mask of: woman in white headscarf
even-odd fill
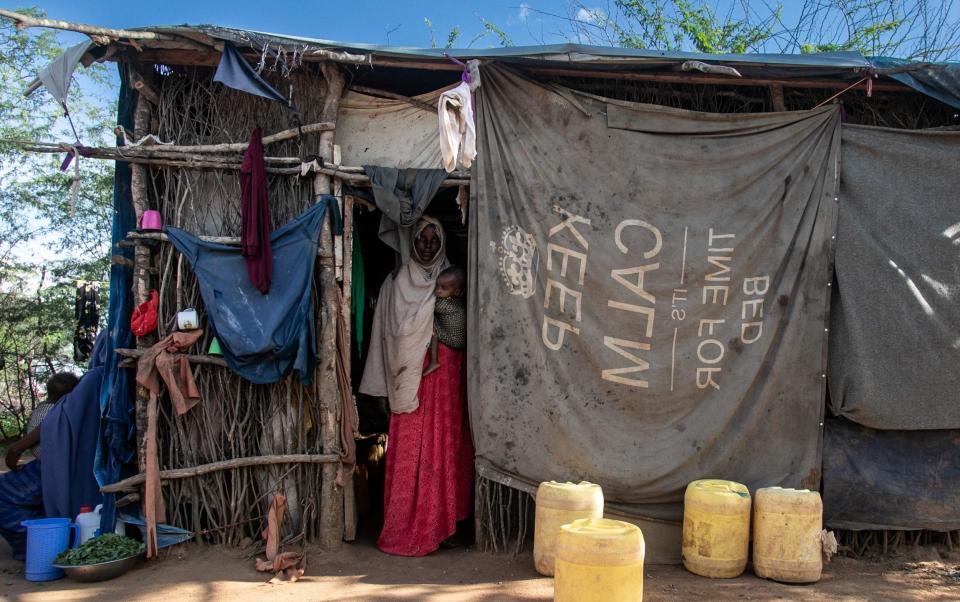
[[[360,393],[388,398],[391,414],[387,452],[384,506],[384,526],[377,545],[383,552],[407,556],[423,556],[436,550],[442,542],[454,534],[457,521],[467,518],[472,510],[473,450],[467,419],[464,365],[465,352],[439,344],[440,368],[424,376],[433,326],[436,278],[448,265],[444,230],[437,220],[424,216],[415,229],[411,259],[382,285],[374,316],[369,353],[360,386]]]

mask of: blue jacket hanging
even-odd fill
[[[224,358],[233,371],[253,383],[266,384],[278,382],[291,368],[299,372],[301,383],[310,383],[316,364],[316,340],[312,293],[314,268],[320,231],[328,208],[332,209],[335,232],[340,232],[340,216],[336,197],[325,195],[312,207],[290,222],[273,232],[271,239],[273,258],[273,282],[268,294],[262,294],[251,284],[240,248],[204,241],[179,229],[170,227],[166,229],[169,239],[193,266],[206,310],[206,316],[220,343]]]

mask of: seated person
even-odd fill
[[[100,405],[99,401],[106,351],[104,332],[97,340],[90,368],[71,391],[61,392],[58,400],[49,407],[39,426],[13,445],[7,455],[6,462],[11,471],[0,475],[0,534],[9,542],[15,559],[23,560],[26,552],[26,528],[21,525],[21,521],[45,517],[75,517],[82,506],[95,506],[103,500],[92,470],[99,436]],[[23,452],[38,443],[40,447],[40,457],[21,466],[18,461]],[[48,403],[54,399],[61,380],[70,381],[56,374],[51,380],[53,387],[48,390]]]
[[[53,375],[46,383],[47,397],[46,401],[36,406],[31,414],[26,430],[26,435],[9,446],[4,462],[11,472],[0,475],[0,533],[9,541],[15,559],[24,559],[26,541],[25,528],[20,525],[21,521],[43,517],[42,489],[40,473],[40,463],[38,459],[27,463],[21,467],[19,463],[21,455],[28,450],[32,450],[37,455],[36,448],[40,441],[42,421],[59,400],[72,391],[78,383],[77,376],[68,372],[61,372]]]
[[[435,292],[436,299],[434,315],[434,333],[431,340],[429,364],[423,373],[424,377],[439,368],[438,353],[438,342],[443,344],[453,349],[462,350],[466,345],[466,301],[464,296],[466,277],[465,269],[457,266],[450,266],[440,273],[437,278]]]
[[[20,457],[23,453],[29,450],[34,457],[38,457],[38,446],[40,435],[40,424],[49,412],[62,397],[74,389],[79,380],[72,372],[60,372],[53,375],[46,383],[47,400],[36,405],[31,413],[25,431],[25,436],[9,446],[5,459],[5,463],[8,469],[14,471],[18,470]]]

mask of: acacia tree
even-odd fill
[[[854,50],[869,56],[891,56],[924,61],[951,60],[960,55],[960,8],[954,0],[805,0],[791,4],[789,15],[783,4],[764,1],[718,0],[712,3],[683,0],[601,0],[595,3],[577,0],[568,5],[567,15],[541,14],[559,22],[561,33],[574,40],[593,44],[665,50],[690,50],[708,53],[743,53],[754,52],[799,53]]]
[[[110,213],[113,175],[113,165],[100,161],[83,161],[78,170],[59,171],[61,157],[23,152],[22,141],[73,140],[73,132],[64,119],[62,108],[42,89],[26,97],[23,93],[39,71],[62,51],[63,42],[51,30],[20,32],[6,20],[0,21],[0,159],[0,443],[18,436],[33,406],[40,400],[43,382],[52,371],[71,366],[71,339],[74,327],[75,280],[106,281],[109,264]],[[115,84],[105,66],[94,65],[77,73],[68,103],[77,132],[83,143],[99,145],[111,130],[115,112]],[[36,16],[44,16],[40,10],[32,9],[20,11]]]

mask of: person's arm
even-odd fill
[[[5,462],[8,468],[13,471],[19,470],[19,461],[20,457],[24,452],[40,442],[40,428],[39,426],[22,438],[10,445],[5,458]]]
[[[435,332],[432,336],[430,346],[430,361],[427,367],[423,373],[424,377],[436,370],[440,365],[438,361],[438,338]]]

